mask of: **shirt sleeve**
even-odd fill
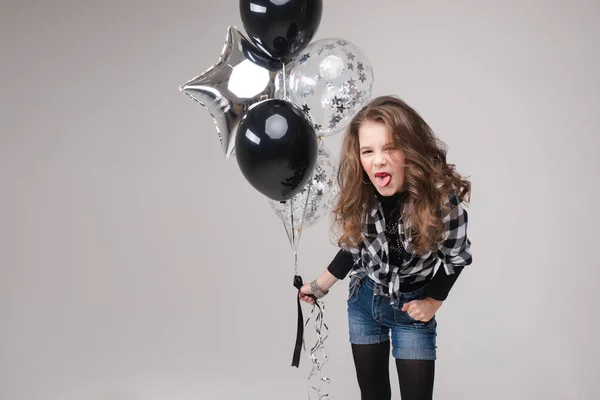
[[[467,236],[468,214],[466,210],[456,195],[452,195],[449,201],[450,211],[445,214],[443,218],[443,222],[445,226],[445,232],[444,239],[438,248],[437,254],[441,261],[447,275],[454,274],[455,267],[463,267],[472,264],[471,241]]]
[[[443,301],[447,298],[450,291],[464,267],[458,267],[454,266],[454,273],[449,275],[445,272],[447,271],[443,268],[439,268],[432,280],[425,288],[425,295],[439,301]]]
[[[329,272],[337,278],[341,280],[345,278],[352,268],[354,264],[354,258],[351,252],[340,249],[336,255],[327,268]]]

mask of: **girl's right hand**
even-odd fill
[[[308,295],[312,295],[312,293],[310,287],[310,283],[305,283],[300,289],[299,296],[300,300],[301,300],[310,304],[314,304],[314,298]]]

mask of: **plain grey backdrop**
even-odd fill
[[[309,362],[304,352],[299,370],[290,366],[296,327],[296,310],[292,252],[282,226],[265,199],[243,179],[234,159],[225,160],[211,118],[205,110],[178,91],[178,86],[216,63],[229,25],[241,27],[237,1],[2,1],[0,15],[0,400],[306,399]],[[439,330],[435,393],[436,399],[600,399],[597,291],[600,265],[597,255],[600,124],[600,4],[596,1],[486,1],[359,1],[325,0],[323,18],[316,39],[334,37],[352,41],[366,53],[375,71],[374,95],[397,94],[416,108],[450,147],[449,158],[473,183],[469,230],[475,262],[464,272],[438,315]],[[347,279],[335,286],[325,302],[330,335],[325,344],[330,359],[323,369],[332,399],[360,399],[347,337]],[[328,220],[304,232],[300,244],[300,274],[307,280],[319,275],[337,251],[331,240]],[[341,135],[327,138],[326,145],[337,158]],[[399,398],[396,375],[392,369],[393,397]]]

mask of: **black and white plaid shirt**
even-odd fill
[[[389,251],[387,239],[385,234],[386,224],[381,203],[377,201],[376,206],[366,214],[363,236],[363,242],[358,249],[342,245],[342,249],[351,253],[354,260],[354,264],[350,276],[364,270],[375,282],[375,294],[389,297],[392,303],[397,300],[401,282],[412,283],[418,282],[428,279],[433,273],[437,265],[441,263],[448,275],[455,273],[453,266],[465,266],[471,264],[472,258],[470,247],[471,243],[467,236],[468,214],[456,195],[452,195],[448,200],[451,210],[443,215],[445,230],[444,238],[436,251],[430,251],[419,257],[413,250],[410,226],[410,221],[403,221],[401,212],[398,223],[398,230],[404,250],[401,265],[392,267],[389,263]],[[407,226],[408,238],[404,234],[404,226],[405,222]]]

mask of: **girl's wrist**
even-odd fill
[[[434,298],[427,296],[425,299],[435,306],[439,308],[443,303],[443,301],[434,299]]]
[[[316,281],[323,292],[329,291],[332,286],[333,286],[338,279],[334,276],[328,271],[325,271]]]
[[[319,284],[317,279],[316,279],[311,282],[310,283],[310,289],[312,294],[318,299],[322,298],[323,297],[327,294],[328,294],[328,290],[325,289]]]

